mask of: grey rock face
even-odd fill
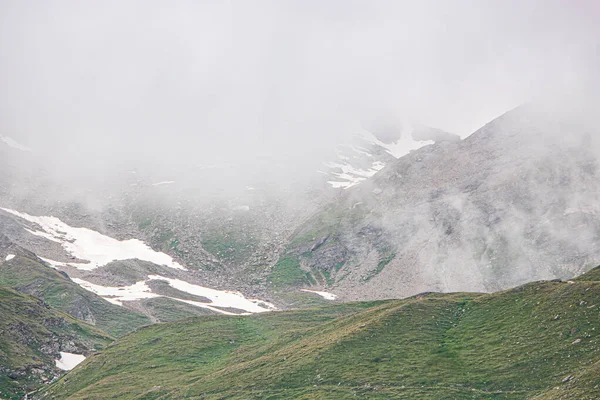
[[[332,286],[346,299],[404,297],[427,291],[493,291],[518,285],[531,280],[569,278],[600,261],[600,219],[598,165],[594,138],[600,133],[593,125],[582,124],[578,116],[550,115],[532,106],[523,106],[497,119],[463,141],[438,143],[419,149],[389,165],[371,179],[352,189],[333,206],[343,216],[336,228],[338,253],[345,252],[341,274],[345,277]],[[318,248],[312,258],[329,265],[325,252]],[[318,218],[307,223],[306,230],[316,229]],[[357,203],[362,215],[351,212]]]
[[[574,113],[557,113],[527,105],[505,114],[461,142],[455,135],[425,127],[413,127],[413,139],[435,141],[397,160],[380,146],[369,148],[366,155],[349,148],[355,169],[372,168],[374,157],[386,166],[373,176],[346,190],[333,190],[324,184],[285,193],[255,186],[233,199],[205,201],[182,190],[161,191],[138,180],[126,189],[117,188],[101,207],[87,207],[76,201],[55,203],[16,198],[8,175],[0,173],[0,199],[4,205],[39,215],[56,215],[73,226],[84,226],[120,239],[137,238],[170,255],[190,269],[188,273],[168,271],[130,259],[88,273],[65,271],[70,275],[104,285],[127,285],[155,273],[221,289],[234,289],[254,297],[270,296],[269,275],[281,256],[294,256],[303,271],[324,278],[312,284],[329,288],[343,299],[350,300],[404,297],[427,291],[494,291],[538,279],[569,278],[600,261],[600,201],[596,139],[599,130],[592,121]],[[0,228],[13,243],[59,261],[70,261],[60,245],[30,235],[0,212]],[[379,136],[380,141],[396,139],[394,130]],[[0,249],[7,254],[9,250],[0,241]]]

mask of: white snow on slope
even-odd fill
[[[167,281],[173,288],[195,295],[205,297],[211,300],[211,305],[220,307],[240,309],[252,313],[258,313],[276,309],[275,305],[256,299],[249,299],[243,296],[240,292],[234,291],[222,291],[188,283],[182,280],[167,278],[157,275],[150,275],[148,279],[157,279]],[[258,304],[265,304],[266,308]]]
[[[144,280],[129,286],[119,287],[112,287],[97,285],[81,279],[75,278],[71,280],[87,290],[92,292],[112,303],[121,306],[123,301],[130,301],[151,298],[160,297],[160,295],[153,293]]]
[[[158,182],[151,185],[154,186],[159,186],[171,184],[176,182],[174,181],[160,181],[162,182]]]
[[[411,134],[404,133],[401,138],[391,143],[385,143],[380,140],[371,133],[372,132],[364,131],[358,135],[364,140],[371,144],[377,145],[383,147],[390,154],[396,158],[402,157],[410,153],[411,151],[416,150],[427,145],[436,143],[433,141],[420,141],[413,139]]]
[[[8,254],[5,259],[5,261],[9,261],[13,259],[16,256],[13,254]]]
[[[322,291],[318,291],[306,289],[300,289],[301,291],[311,293],[316,294],[328,300],[335,300],[337,297],[337,295],[327,292]]]
[[[4,208],[0,209],[40,226],[42,230],[27,230],[31,233],[61,244],[66,251],[76,258],[89,261],[89,263],[64,263],[48,260],[53,266],[60,265],[67,265],[84,270],[91,270],[117,260],[137,259],[181,270],[186,269],[176,262],[167,254],[155,251],[141,241],[136,239],[120,241],[86,228],[71,227],[56,217],[40,216],[35,216]]]
[[[349,145],[340,145],[337,150],[337,161],[324,163],[330,170],[326,175],[331,175],[335,178],[326,182],[333,187],[347,189],[356,185],[372,176],[385,167],[385,163],[380,160],[373,161],[374,155],[370,152],[374,150],[373,146],[379,147],[395,158],[400,158],[426,145],[433,144],[435,141],[422,141],[414,139],[408,129],[400,138],[390,143],[383,142],[370,132],[364,131],[356,135],[354,140],[365,146]]]
[[[337,178],[342,180],[340,181],[329,181],[327,182],[335,188],[342,188],[346,189],[355,185],[367,179],[385,167],[384,163],[379,161],[375,161],[368,170],[360,169],[354,167],[348,163],[327,162],[325,165],[333,170],[340,170],[343,172],[330,172]]]
[[[229,308],[234,308],[242,310],[246,313],[257,313],[270,311],[277,309],[274,305],[260,300],[245,298],[240,292],[226,291],[222,291],[191,284],[181,280],[168,278],[158,275],[150,275],[146,281],[139,281],[132,285],[121,287],[112,287],[97,285],[81,279],[75,278],[71,279],[77,284],[116,305],[123,306],[123,302],[150,298],[165,297],[199,307],[209,309],[222,314],[231,315],[240,315],[235,313],[219,309],[216,307]],[[160,280],[168,282],[170,286],[181,291],[191,294],[208,298],[210,302],[203,302],[180,299],[175,297],[164,296],[154,293],[148,285],[149,280]]]
[[[39,256],[38,256],[39,258],[48,264],[53,268],[56,269],[60,269],[60,266],[63,266],[67,263],[63,263],[59,262],[46,258]]]
[[[11,147],[22,151],[30,152],[33,150],[29,148],[23,145],[22,145],[13,139],[9,137],[0,135],[0,141]]]
[[[65,352],[60,352],[61,358],[55,361],[57,368],[67,371],[71,370],[87,358],[83,355],[76,354]]]

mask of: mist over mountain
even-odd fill
[[[386,1],[337,0],[319,1],[60,1],[28,2],[7,0],[0,4],[0,296],[6,300],[0,314],[0,398],[295,398],[552,398],[587,399],[598,393],[597,293],[600,258],[600,29],[600,3],[593,1]]]
[[[568,92],[575,85],[584,85],[596,73],[597,41],[593,16],[598,14],[598,3],[581,0],[575,8],[558,1],[498,2],[487,4],[463,0],[451,5],[430,1],[404,3],[392,2],[331,1],[325,6],[312,2],[276,2],[272,1],[213,3],[180,2],[175,8],[161,3],[131,2],[94,2],[87,4],[51,1],[31,7],[19,1],[4,2],[0,16],[0,51],[4,57],[0,70],[0,133],[34,150],[50,175],[60,179],[74,178],[80,181],[113,180],[131,167],[170,175],[202,176],[207,166],[232,165],[235,173],[223,173],[223,183],[259,176],[283,182],[291,175],[307,177],[334,147],[367,126],[397,125],[406,119],[465,136],[495,117],[535,96]]]

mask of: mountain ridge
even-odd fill
[[[6,287],[0,286],[0,359],[0,397],[11,399],[20,399],[27,393],[48,383],[64,373],[59,370],[73,367],[59,364],[66,354],[72,354],[88,356],[111,343],[113,338],[96,328],[54,309],[34,296],[21,294]]]
[[[549,122],[544,114],[529,105],[508,112],[460,142],[432,145],[416,150],[383,169],[370,179],[348,190],[303,225],[293,235],[282,257],[296,266],[297,273],[336,275],[335,279],[321,279],[320,285],[342,295],[345,300],[404,297],[423,291],[455,291],[460,290],[495,291],[538,279],[567,278],[581,272],[582,266],[595,264],[600,256],[597,240],[600,233],[595,200],[600,189],[597,183],[597,161],[585,129],[559,115]],[[563,135],[564,126],[573,129],[573,135]],[[302,282],[310,286],[310,278]],[[571,234],[578,225],[577,235]]]
[[[437,293],[422,294],[408,299],[344,304],[336,306],[233,318],[225,316],[206,317],[146,327],[122,339],[47,389],[40,398],[64,397],[94,399],[109,396],[117,398],[260,398],[405,398],[436,399],[450,397],[456,399],[488,398],[587,399],[600,391],[593,378],[600,362],[599,333],[594,328],[600,324],[597,300],[600,289],[596,270],[570,282],[535,282],[494,294],[460,293],[445,294]],[[123,351],[136,356],[136,365],[118,358]]]

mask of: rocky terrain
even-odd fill
[[[442,142],[416,150],[383,169],[367,181],[346,191],[299,228],[291,238],[274,271],[279,284],[297,286],[316,284],[328,288],[347,300],[406,297],[424,291],[493,291],[508,288],[535,279],[569,278],[589,268],[600,258],[598,243],[600,231],[597,202],[600,192],[596,143],[597,129],[580,115],[553,114],[529,104],[511,111],[459,142]]]
[[[338,148],[337,163],[328,162],[330,172],[307,182],[280,186],[260,181],[239,188],[226,196],[202,194],[200,182],[165,174],[157,176],[141,171],[128,171],[121,180],[70,192],[65,186],[52,186],[42,173],[22,160],[31,160],[32,152],[11,148],[2,150],[25,153],[25,158],[6,157],[7,171],[18,171],[20,179],[4,172],[0,206],[37,216],[54,215],[70,226],[88,228],[118,240],[140,239],[155,251],[165,253],[186,268],[186,272],[124,259],[89,273],[66,265],[59,267],[69,276],[102,286],[127,286],[155,274],[221,290],[234,289],[249,297],[265,299],[281,308],[313,303],[298,291],[309,288],[333,292],[344,300],[404,297],[424,291],[495,291],[536,279],[569,278],[597,262],[599,222],[597,218],[597,153],[593,144],[594,129],[587,110],[551,112],[547,106],[526,105],[506,113],[463,140],[442,131],[423,127],[413,128],[411,142],[415,149],[399,146],[408,140],[401,130],[381,126],[356,138],[362,144]],[[21,230],[24,222],[0,212],[3,231],[16,243],[42,257],[64,263],[72,261],[60,245]],[[346,173],[372,167],[375,162],[379,167],[357,181]],[[353,184],[332,188],[330,179],[341,179]],[[213,180],[229,168],[210,169]],[[44,196],[31,196],[32,186]],[[145,309],[137,303],[136,311]]]
[[[109,344],[113,339],[105,333],[66,314],[55,310],[37,298],[27,295],[23,295],[5,287],[0,287],[0,397],[4,399],[18,399],[44,384],[49,384],[63,374],[65,369],[71,369],[73,366],[59,362],[70,355],[88,356]]]
[[[39,235],[32,235],[30,231],[38,229],[35,223],[18,218],[6,211],[0,211],[1,229],[11,242],[43,258],[63,263],[51,265],[72,278],[106,286],[127,286],[154,274],[221,289],[234,289],[253,297],[272,298],[273,294],[268,283],[271,270],[295,229],[314,213],[339,195],[342,190],[332,188],[326,178],[315,171],[313,180],[281,187],[268,182],[259,181],[239,189],[235,194],[225,198],[214,193],[208,197],[202,190],[202,181],[190,181],[180,177],[170,179],[171,174],[153,175],[148,171],[126,170],[121,180],[99,184],[86,182],[73,187],[44,173],[45,167],[36,156],[36,151],[17,146],[0,147],[6,155],[4,173],[0,173],[0,205],[17,213],[24,211],[33,217],[53,216],[72,227],[84,227],[119,240],[141,239],[156,251],[169,254],[188,270],[184,272],[132,260],[123,260],[91,272],[84,272],[65,264],[76,260],[60,244]],[[381,165],[392,162],[409,150],[400,144],[411,141],[411,146],[422,146],[429,140],[457,140],[458,137],[428,128],[418,128],[413,133],[423,136],[421,141],[410,140],[400,132],[379,128],[375,135],[358,137],[363,149],[346,158],[344,162],[356,169],[368,158]],[[127,301],[131,309],[146,314],[152,319],[157,319],[141,304],[150,300]],[[227,165],[208,169],[213,180],[221,174],[230,173]],[[312,304],[316,300],[297,292],[301,303]],[[272,299],[281,307],[286,307],[289,302],[276,296]],[[79,316],[86,314],[84,310],[74,312]]]
[[[279,186],[273,182],[257,182],[228,190],[227,194],[203,193],[201,182],[130,170],[114,182],[88,182],[73,187],[44,174],[44,166],[31,150],[0,143],[4,168],[0,170],[0,283],[11,296],[33,295],[45,302],[36,304],[60,310],[109,334],[118,338],[133,331],[148,332],[143,326],[201,316],[210,319],[217,315],[269,314],[273,311],[323,306],[351,300],[373,300],[410,297],[425,292],[494,292],[537,280],[569,279],[593,267],[600,257],[600,238],[597,130],[587,109],[575,108],[553,113],[547,106],[526,105],[506,113],[463,140],[437,130],[426,129],[427,135],[412,138],[406,154],[394,153],[407,140],[392,130],[360,137],[361,147],[347,147],[354,155],[338,153],[338,164],[311,180]],[[36,367],[13,366],[3,372],[6,393],[21,393],[59,376],[50,365],[64,354],[87,355],[91,351],[68,334],[47,339],[58,344],[39,356],[24,357]],[[503,393],[523,393],[501,385]],[[333,185],[331,179],[342,179],[350,184]],[[576,379],[586,380],[587,369]],[[35,357],[46,360],[39,366]],[[470,300],[481,295],[466,295]]]
[[[421,125],[412,126],[405,124],[400,126],[380,124],[357,134],[347,143],[338,145],[335,151],[336,156],[333,160],[325,162],[322,169],[318,171],[325,175],[328,184],[335,188],[348,189],[370,178],[387,165],[417,149],[434,143],[455,142],[460,140],[460,136],[437,129]]]

